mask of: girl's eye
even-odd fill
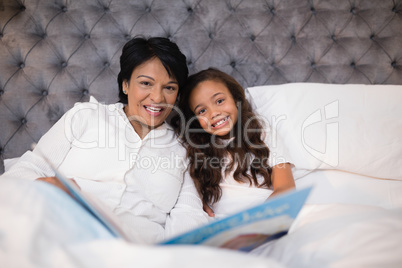
[[[207,109],[201,109],[199,110],[198,110],[197,114],[199,115],[204,113],[206,110]]]
[[[221,104],[224,100],[225,99],[218,99],[217,102],[217,104]]]

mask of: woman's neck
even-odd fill
[[[161,125],[155,126],[149,126],[137,120],[133,119],[135,117],[131,117],[128,113],[126,107],[127,107],[126,105],[123,109],[123,110],[127,117],[135,132],[137,133],[141,140],[143,140],[151,131],[152,130],[160,126]]]

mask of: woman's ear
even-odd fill
[[[126,94],[127,94],[129,86],[128,80],[123,80],[122,85],[123,93]]]

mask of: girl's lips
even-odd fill
[[[218,121],[217,121],[213,124],[211,124],[211,126],[213,129],[217,129],[221,128],[225,126],[229,123],[229,116],[228,116],[224,118]]]
[[[161,115],[164,110],[164,108],[159,106],[151,106],[153,105],[147,106],[145,105],[143,106],[146,112],[152,116],[157,116]]]

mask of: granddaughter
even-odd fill
[[[274,152],[279,158],[272,160],[272,148],[267,147],[269,137],[265,137],[262,123],[258,120],[246,98],[243,89],[234,78],[223,72],[211,68],[190,76],[180,100],[179,107],[183,113],[184,121],[175,120],[176,128],[186,149],[189,162],[189,172],[203,201],[205,210],[211,215],[215,214],[216,218],[224,217],[247,207],[261,203],[269,197],[282,193],[295,187],[291,166],[283,152]]]

